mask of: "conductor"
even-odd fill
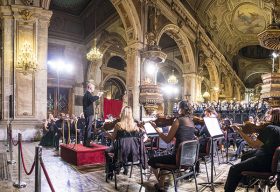
[[[99,92],[96,97],[91,94],[93,93],[95,89],[95,85],[91,83],[88,83],[87,85],[87,89],[83,97],[83,110],[85,118],[86,123],[85,127],[84,136],[83,145],[87,147],[91,147],[90,143],[92,139],[91,135],[92,131],[92,127],[94,116],[93,102],[97,101],[103,94],[103,92]]]

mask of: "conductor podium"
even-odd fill
[[[78,166],[90,164],[105,164],[105,158],[104,151],[109,147],[105,146],[96,144],[92,144],[92,147],[85,147],[81,144],[62,144],[60,145],[61,149],[61,158],[65,161],[71,164]]]

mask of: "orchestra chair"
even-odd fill
[[[190,141],[186,141],[181,143],[178,149],[176,156],[176,165],[164,164],[162,164],[158,163],[154,165],[161,170],[159,172],[159,177],[172,173],[173,177],[174,183],[175,192],[177,192],[177,182],[182,179],[191,175],[194,175],[196,190],[197,192],[198,190],[196,176],[195,166],[197,162],[198,158],[199,150],[199,141],[197,140],[192,140]],[[186,172],[186,170],[189,170],[190,168],[191,172]],[[167,173],[162,174],[163,171],[167,171]],[[180,176],[175,178],[175,174]]]
[[[249,188],[257,183],[258,183],[260,190],[266,192],[271,191],[271,189],[275,184],[276,177],[277,173],[277,168],[280,155],[280,146],[278,146],[274,153],[272,160],[271,169],[271,171],[269,172],[263,172],[249,171],[245,171],[241,172],[242,176],[246,176],[257,180],[254,182],[249,183],[249,184],[246,189],[247,192],[249,191]]]
[[[144,153],[146,153],[144,145],[142,140],[141,137],[129,137],[127,138],[121,138],[116,140],[115,150],[114,153],[110,153],[108,154],[113,160],[114,158],[114,163],[115,163],[113,171],[115,185],[115,189],[118,189],[117,184],[117,176],[120,172],[121,167],[125,168],[124,174],[126,175],[128,172],[128,167],[130,167],[130,171],[129,178],[131,178],[132,174],[133,166],[136,165],[138,166],[140,170],[141,184],[143,184],[143,173],[142,166],[144,161],[146,162],[147,159],[145,160],[146,157]],[[123,155],[122,151],[127,150],[127,148],[123,148],[122,144],[125,139],[127,141],[123,143],[128,143],[126,144],[131,145],[135,142],[139,142],[139,150],[137,151],[132,151],[132,148],[130,148],[128,153],[124,153],[128,156],[124,157],[121,155]],[[123,163],[121,159],[128,159],[128,161],[124,163]],[[108,182],[108,174],[106,171],[106,182]],[[134,155],[137,154],[137,159],[133,159],[133,155]]]

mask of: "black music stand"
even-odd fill
[[[228,149],[230,145],[229,138],[229,132],[228,132],[230,128],[230,124],[231,124],[229,119],[226,119],[224,123],[225,124],[226,136],[226,162],[223,163],[226,164],[235,165],[229,161],[228,158]]]
[[[213,174],[214,170],[214,141],[220,138],[224,137],[223,133],[221,130],[220,125],[217,119],[218,118],[210,117],[204,117],[204,120],[206,127],[208,130],[211,137],[211,178],[210,182],[202,183],[199,184],[201,185],[205,185],[206,187],[210,187],[211,192],[212,191],[215,191],[214,186],[215,185],[220,185],[224,183],[220,182],[214,182],[214,178]]]

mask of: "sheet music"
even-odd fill
[[[149,123],[145,123],[144,126],[145,129],[147,134],[153,134],[157,133],[154,127]],[[162,130],[160,127],[159,129],[162,131]]]
[[[220,125],[217,119],[218,118],[210,117],[204,117],[204,121],[207,128],[211,137],[214,137],[223,135],[223,133],[220,127]]]

